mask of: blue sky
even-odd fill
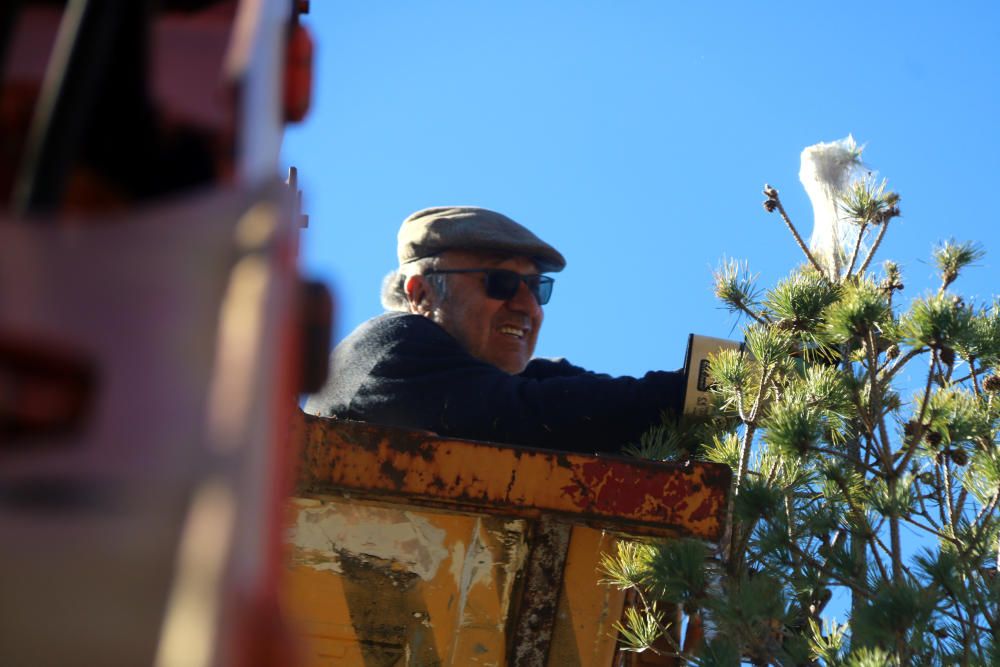
[[[431,205],[470,204],[495,208],[520,221],[563,252],[570,264],[557,280],[536,353],[563,357],[597,371],[626,375],[680,367],[688,333],[738,338],[738,323],[711,296],[711,273],[723,256],[746,259],[768,286],[802,260],[779,219],[761,209],[763,182],[775,185],[804,235],[812,228],[811,205],[798,181],[799,153],[807,145],[852,134],[867,147],[864,159],[901,194],[903,217],[893,223],[879,257],[902,263],[906,301],[935,286],[929,255],[934,244],[948,237],[982,242],[988,255],[955,286],[978,303],[1000,292],[1000,235],[996,202],[1000,155],[1000,8],[989,2],[784,3],[628,1],[314,0],[306,21],[317,42],[314,104],[308,120],[287,132],[282,159],[298,167],[311,227],[302,236],[305,271],[330,283],[338,299],[337,339],[379,311],[379,281],[395,264],[395,234],[403,217]]]

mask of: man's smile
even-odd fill
[[[528,330],[517,326],[507,324],[509,325],[502,325],[498,328],[500,333],[522,339],[526,334]]]

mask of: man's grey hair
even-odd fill
[[[389,311],[409,312],[410,306],[405,290],[406,279],[414,275],[423,275],[427,272],[438,268],[441,260],[438,256],[422,258],[413,262],[409,262],[398,269],[390,272],[383,279],[380,296],[382,307]],[[427,281],[441,302],[447,298],[447,275],[434,274],[425,276]]]

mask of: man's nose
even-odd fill
[[[512,310],[529,314],[537,313],[541,308],[537,300],[528,287],[524,280],[519,282],[518,289],[514,296],[510,298],[507,302],[508,307]]]

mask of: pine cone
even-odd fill
[[[777,202],[772,199],[768,199],[763,202],[763,206],[767,212],[771,213],[775,210],[777,206]]]
[[[931,446],[936,446],[941,444],[943,438],[939,432],[935,431],[931,431],[926,434],[925,438]]]
[[[955,464],[959,466],[963,466],[967,465],[968,461],[968,454],[965,450],[959,449],[949,449],[949,455],[951,459]]]
[[[985,378],[982,385],[984,390],[990,393],[996,393],[1000,392],[1000,375],[994,374],[986,378]]]

